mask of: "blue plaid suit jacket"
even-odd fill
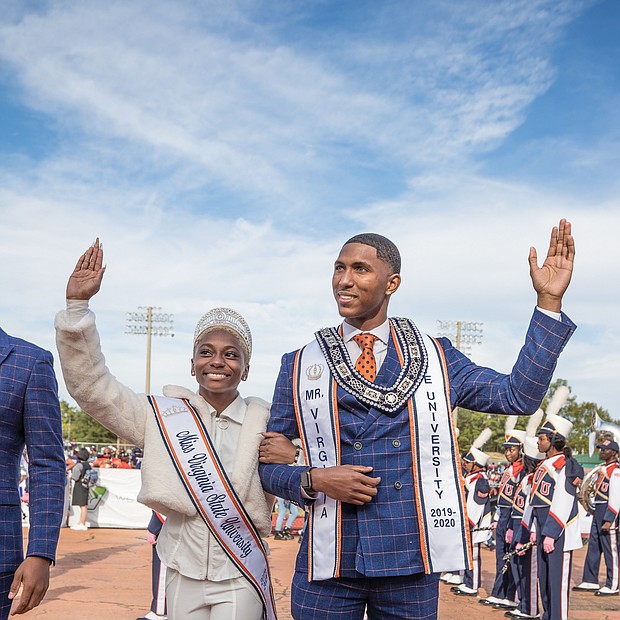
[[[0,329],[0,574],[14,571],[23,559],[22,524],[19,490],[19,464],[24,445],[26,445],[29,459],[30,528],[27,554],[44,557],[54,561],[64,507],[65,479],[65,464],[62,439],[61,417],[52,357],[50,353],[30,343],[10,336]]]
[[[341,438],[341,463],[373,466],[372,476],[381,476],[377,497],[360,508],[350,504],[342,504],[342,533],[341,577],[408,575],[423,571],[412,470],[411,441],[406,407],[392,414],[385,414],[363,404],[338,387],[339,418]],[[511,374],[505,375],[488,368],[478,366],[452,346],[448,339],[439,339],[447,361],[452,406],[460,406],[476,411],[505,414],[531,414],[538,408],[548,388],[560,353],[575,329],[575,325],[563,314],[561,322],[535,310],[524,343]],[[292,386],[295,352],[284,355],[275,390],[268,430],[282,433],[292,439],[299,436],[294,411]],[[285,465],[260,465],[259,470],[263,486],[269,493],[304,504],[300,486],[300,475],[304,468]],[[390,341],[386,357],[375,382],[384,385],[392,383],[401,369],[394,345]],[[307,573],[307,537],[305,537],[298,556],[296,571]]]

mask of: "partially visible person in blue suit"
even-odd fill
[[[65,479],[65,461],[63,449],[61,417],[57,386],[51,353],[23,340],[8,335],[0,328],[0,620],[6,620],[13,605],[12,614],[22,614],[39,605],[49,587],[49,567],[54,561],[64,507]],[[19,492],[20,458],[25,445],[27,450],[29,465],[29,498],[30,526],[26,559],[23,552],[22,521]]]
[[[309,524],[297,560],[292,587],[292,616],[297,620],[329,619],[361,620],[366,612],[369,619],[436,619],[438,603],[438,571],[464,568],[470,565],[463,522],[463,501],[457,489],[460,475],[455,429],[450,417],[453,407],[500,414],[533,414],[547,392],[559,355],[576,327],[561,311],[562,299],[572,276],[575,249],[570,223],[563,219],[552,231],[547,255],[540,268],[534,247],[529,254],[530,275],[538,302],[516,363],[509,375],[476,365],[444,338],[434,339],[420,333],[409,319],[388,319],[388,302],[400,285],[400,253],[390,240],[371,232],[348,239],[335,262],[331,287],[344,323],[315,333],[316,339],[298,351],[284,355],[274,394],[268,429],[260,449],[260,475],[265,491],[304,505],[309,512]],[[290,440],[301,436],[309,467],[277,465],[269,453],[280,440],[279,432]],[[441,252],[441,241],[438,235],[436,252]]]

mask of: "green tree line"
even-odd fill
[[[505,424],[507,416],[481,413],[459,408],[458,412],[457,423],[459,430],[459,446],[462,453],[468,450],[471,445],[485,427],[491,428],[493,434],[492,438],[484,445],[483,452],[503,452],[504,434]],[[612,419],[607,410],[592,402],[578,402],[576,397],[571,393],[565,404],[561,407],[559,414],[573,423],[573,427],[567,442],[575,453],[588,453],[589,445],[589,438],[594,411],[602,419],[620,426],[620,421]],[[558,379],[552,383],[541,406],[544,412],[549,401],[558,387],[563,386],[570,387],[565,379]],[[528,420],[528,416],[519,416],[515,429],[525,430]]]
[[[63,440],[79,444],[94,443],[115,443],[117,439],[116,435],[108,430],[79,408],[71,406],[65,401],[61,399],[60,404],[62,419]]]
[[[493,433],[492,439],[482,448],[486,452],[503,452],[504,433],[506,416],[481,413],[459,408],[457,422],[459,429],[459,445],[461,452],[465,452],[484,428],[489,427]],[[612,419],[608,411],[592,402],[578,402],[572,393],[558,413],[572,422],[573,428],[568,442],[576,453],[587,453],[592,421],[592,415],[595,411],[601,419],[620,425],[620,421]],[[116,443],[116,436],[80,409],[61,400],[63,436],[66,440],[81,444],[90,443]],[[558,379],[550,387],[541,407],[545,410],[548,402],[557,388],[563,385],[570,388],[564,379]],[[516,428],[525,429],[529,416],[519,416]]]

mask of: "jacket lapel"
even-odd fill
[[[388,386],[394,383],[398,377],[401,371],[401,365],[392,336],[390,334],[386,356],[375,381],[379,385],[384,386]]]

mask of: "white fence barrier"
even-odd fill
[[[151,517],[151,509],[137,502],[137,497],[141,484],[141,470],[107,469],[99,469],[99,476],[98,487],[93,498],[91,491],[87,521],[91,527],[112,528],[142,529],[146,528]],[[70,507],[71,513],[69,524],[73,525],[77,523],[79,518],[79,507]],[[70,506],[70,494],[67,502]],[[68,493],[72,492],[69,485]]]

